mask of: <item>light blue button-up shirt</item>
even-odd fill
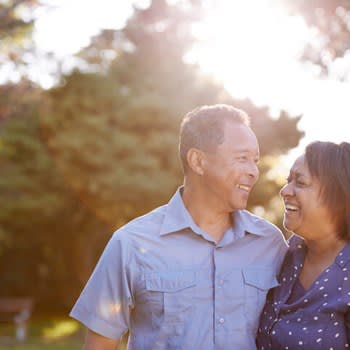
[[[196,225],[184,205],[179,189],[168,204],[130,222],[115,232],[105,249],[93,273],[72,310],[70,315],[80,321],[93,331],[109,338],[117,339],[130,329],[128,350],[206,350],[229,349],[236,350],[255,349],[255,337],[260,313],[264,304],[267,290],[277,285],[276,276],[287,248],[284,238],[278,228],[264,220],[246,211],[237,211],[232,214],[234,226],[226,231],[221,240],[217,244],[211,236]]]

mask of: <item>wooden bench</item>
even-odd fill
[[[16,339],[21,342],[25,341],[27,334],[27,325],[32,312],[33,304],[33,300],[29,298],[0,298],[0,322],[10,322],[15,324],[16,330]]]

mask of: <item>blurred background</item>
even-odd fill
[[[198,105],[220,103],[232,104],[247,111],[261,146],[261,177],[250,199],[249,209],[279,225],[282,211],[278,192],[295,157],[301,153],[305,145],[312,140],[349,141],[348,121],[350,114],[350,0],[344,0],[215,0],[156,0],[150,1],[74,0],[0,0],[0,297],[31,297],[36,302],[30,335],[47,341],[77,333],[79,327],[67,319],[67,314],[78,296],[106,243],[116,229],[131,219],[167,202],[183,179],[177,153],[178,130],[183,115]],[[79,336],[62,345],[62,349],[76,349],[81,340]]]

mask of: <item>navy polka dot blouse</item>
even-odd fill
[[[269,292],[267,301],[261,316],[257,339],[257,348],[261,350],[274,349],[341,350],[350,348],[350,242],[346,245],[336,258],[333,264],[322,272],[306,292],[300,284],[298,278],[305,258],[306,248],[303,239],[295,235],[289,240],[290,248],[285,258],[280,275],[280,285]]]

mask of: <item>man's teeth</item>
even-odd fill
[[[286,210],[297,211],[298,209],[298,207],[288,204],[286,205],[285,206]]]
[[[237,185],[238,188],[243,190],[248,191],[250,190],[250,187],[249,186],[241,185]]]

